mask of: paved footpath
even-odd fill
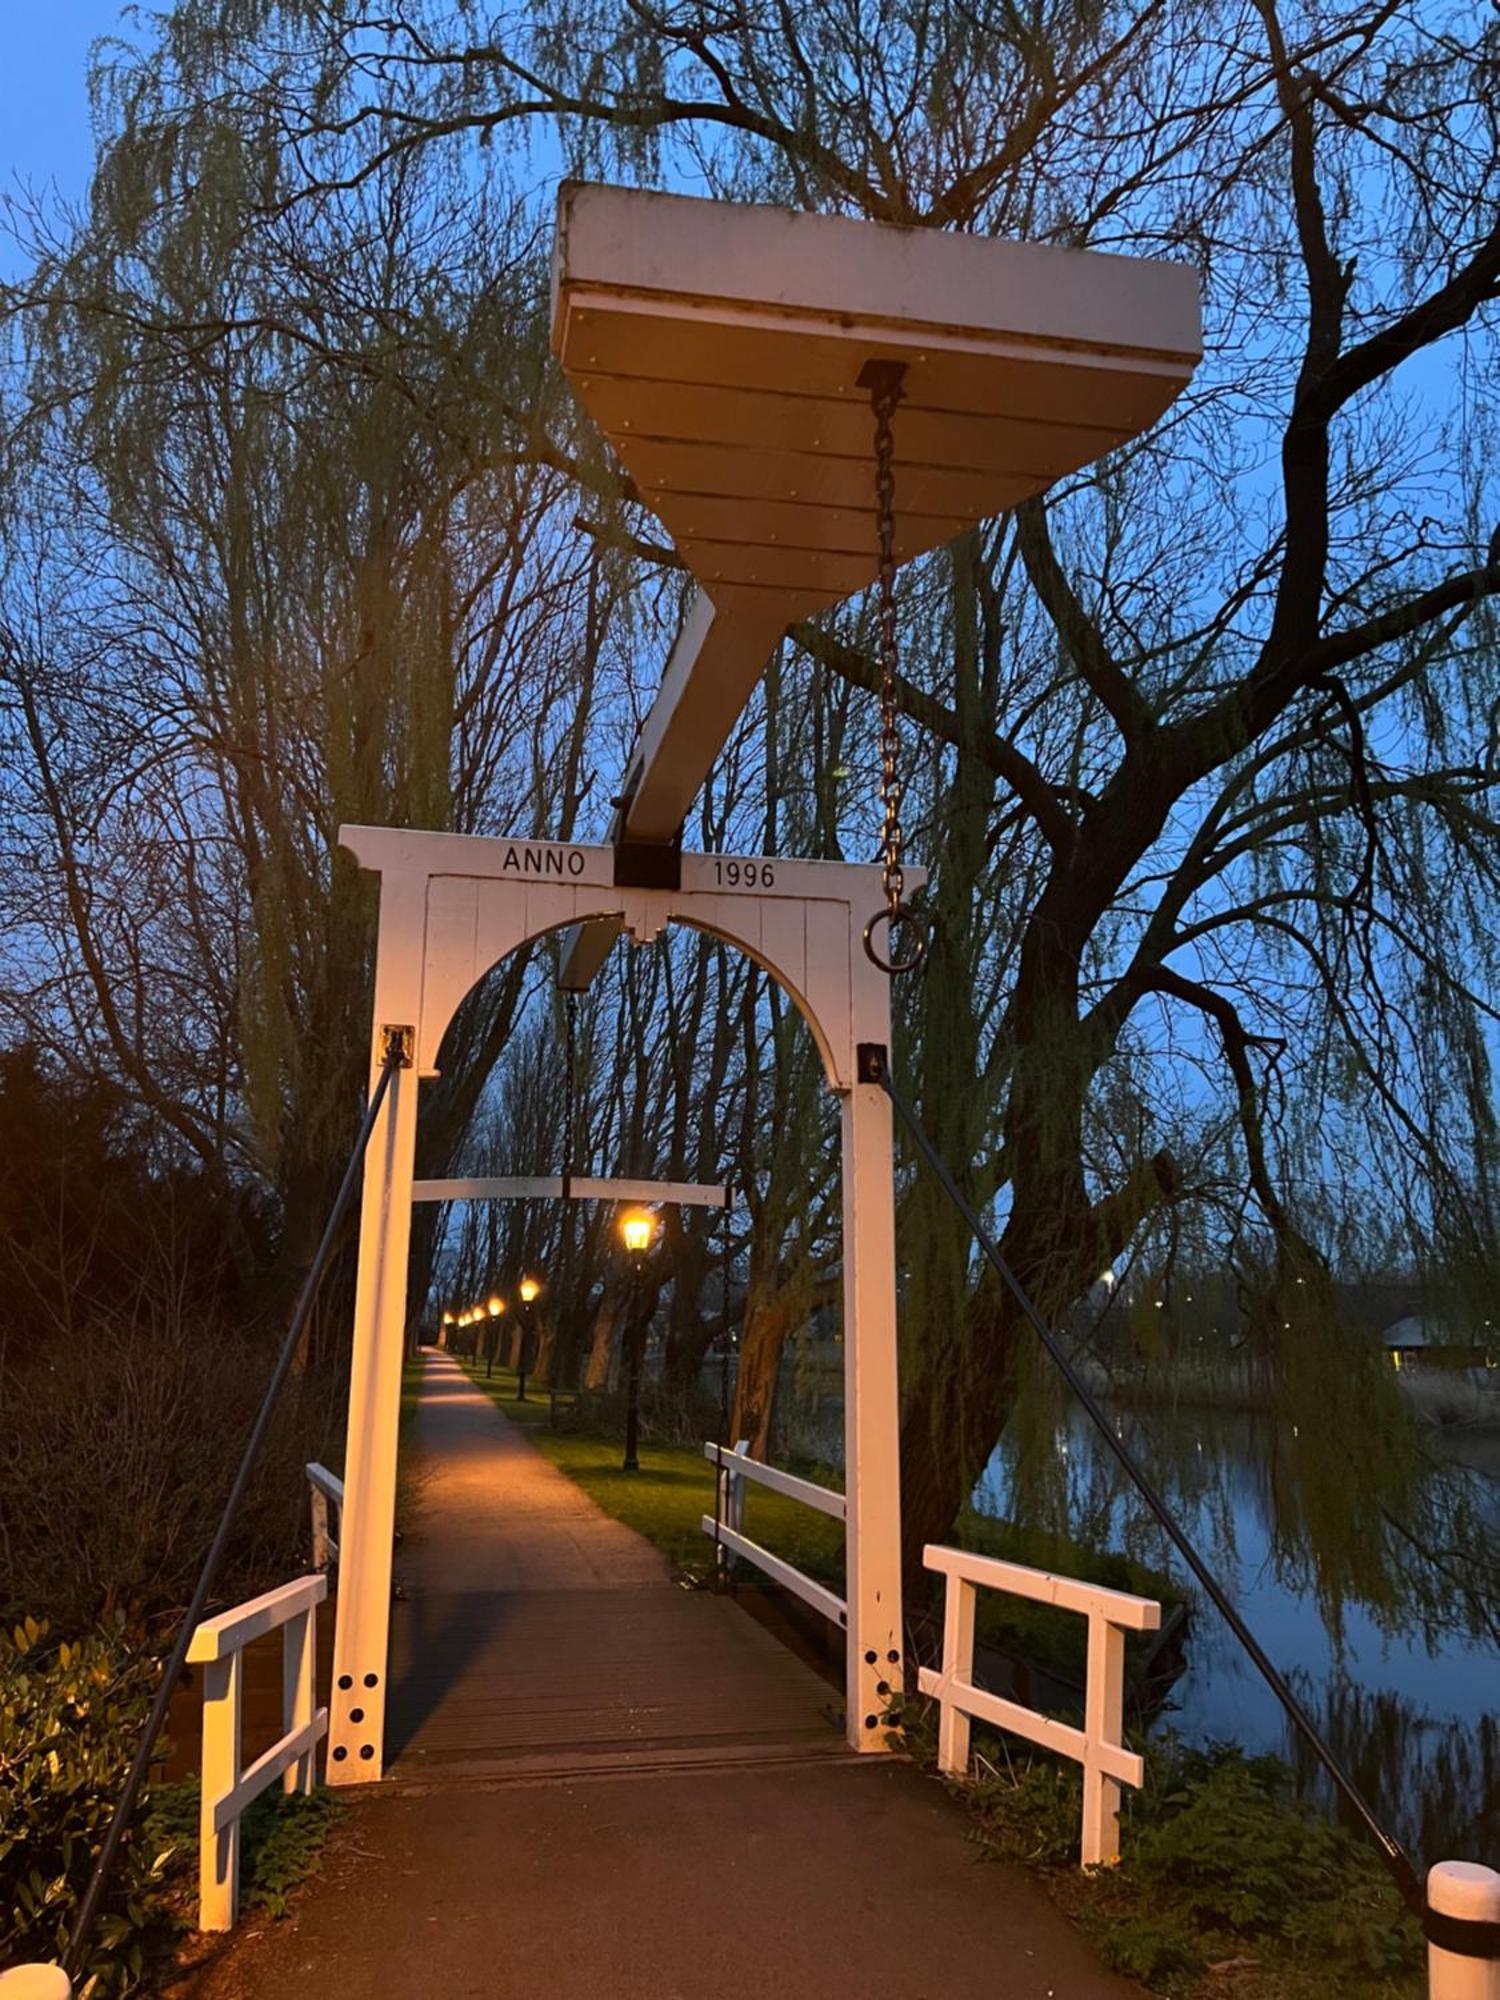
[[[829,1717],[831,1689],[728,1598],[679,1590],[649,1544],[605,1515],[441,1356],[428,1356],[415,1432],[421,1475],[414,1522],[403,1549],[393,1651],[392,1763],[387,1784],[354,1791],[324,1874],[282,1924],[249,1926],[197,1980],[199,2000],[462,2000],[764,2000],[768,1991],[808,2000],[1119,2000],[1139,1990],[1107,1973],[1025,1873],[979,1861],[961,1815],[936,1783],[897,1760],[848,1755]]]

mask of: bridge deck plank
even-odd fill
[[[661,1753],[780,1744],[841,1754],[842,1740],[832,1718],[835,1690],[730,1601],[677,1587],[659,1553],[604,1512],[543,1457],[445,1355],[429,1355],[413,1439],[421,1468],[416,1517],[401,1551],[393,1626],[389,1769],[406,1780],[448,1763],[528,1761],[550,1750],[566,1765],[584,1748],[608,1745]]]

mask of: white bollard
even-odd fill
[[[1428,1876],[1428,1904],[1433,1913],[1471,1923],[1500,1927],[1500,1872],[1478,1863],[1447,1862],[1434,1865]],[[1429,2000],[1500,2000],[1500,1950],[1488,1957],[1475,1957],[1448,1950],[1429,1940],[1428,1954]]]
[[[0,2000],[71,2000],[71,1984],[67,1974],[56,1964],[22,1965],[0,1973]]]

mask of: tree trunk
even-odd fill
[[[746,1304],[729,1444],[748,1439],[753,1457],[764,1460],[769,1450],[776,1381],[785,1340],[814,1310],[830,1301],[836,1289],[835,1281],[801,1276],[773,1290],[757,1282],[753,1272]]]
[[[771,1307],[748,1308],[740,1348],[735,1395],[728,1442],[731,1446],[747,1439],[753,1456],[764,1461],[768,1449],[776,1379],[786,1331],[785,1317]]]
[[[550,1386],[559,1386],[552,1372],[554,1355],[557,1347],[555,1319],[549,1314],[538,1326],[534,1341],[534,1361],[533,1372],[538,1382]]]
[[[616,1334],[621,1320],[623,1300],[618,1294],[606,1290],[597,1307],[590,1336],[588,1357],[584,1375],[584,1388],[592,1392],[603,1392],[609,1388]]]

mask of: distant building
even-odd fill
[[[1474,1330],[1461,1329],[1415,1306],[1410,1306],[1381,1332],[1380,1339],[1396,1368],[1416,1367],[1453,1372],[1494,1366],[1500,1358],[1500,1342],[1477,1338]],[[1481,1336],[1490,1330],[1487,1324],[1477,1330]]]

